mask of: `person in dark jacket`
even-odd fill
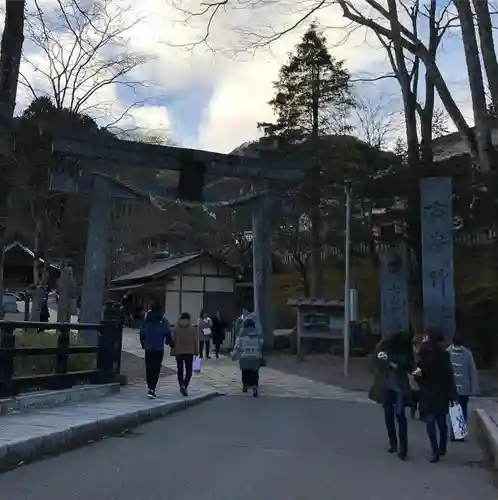
[[[399,459],[406,460],[408,452],[408,426],[405,407],[412,406],[410,385],[408,376],[414,368],[414,360],[411,336],[408,332],[401,332],[388,339],[382,340],[378,345],[374,353],[373,366],[375,374],[374,381],[369,394],[370,399],[382,405],[384,410],[385,423],[389,440],[389,453],[398,453]]]
[[[225,339],[225,332],[226,322],[222,318],[220,311],[218,310],[215,315],[212,319],[212,339],[215,349],[215,354],[217,360],[220,353],[220,348]]]
[[[164,317],[160,302],[154,301],[141,326],[139,333],[141,345],[145,352],[146,377],[148,392],[148,397],[152,399],[156,399],[156,389],[164,355],[164,344],[171,345],[171,332],[169,323]]]
[[[445,340],[441,331],[437,329],[432,329],[427,332],[428,340],[422,344],[419,355],[418,367],[414,373],[420,388],[420,410],[424,417],[431,449],[431,456],[430,461],[435,464],[440,458],[446,454],[448,435],[447,417],[450,404],[458,398],[453,376],[453,372],[449,353],[445,349],[444,344]]]

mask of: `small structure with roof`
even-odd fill
[[[297,344],[297,354],[299,359],[304,358],[303,345],[304,339],[324,339],[332,342],[336,342],[343,339],[344,313],[344,301],[338,300],[330,300],[318,298],[294,298],[287,301],[287,305],[296,308],[297,312],[296,338]]]
[[[235,287],[236,271],[231,267],[205,252],[199,252],[184,255],[169,256],[164,253],[156,254],[152,262],[132,272],[114,279],[108,291],[117,298],[127,294],[132,294],[135,311],[144,312],[152,300],[158,300],[163,304],[166,316],[171,323],[175,323],[181,312],[189,312],[194,321],[203,308],[208,315],[214,315],[218,309],[227,321],[233,321],[237,315]]]

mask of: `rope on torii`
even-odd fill
[[[197,201],[183,200],[176,198],[156,195],[139,188],[131,183],[116,178],[108,174],[96,171],[92,174],[102,177],[134,194],[138,198],[147,200],[155,208],[161,211],[167,211],[168,206],[176,205],[186,209],[199,208],[206,210],[212,209],[238,206],[246,204],[268,194],[269,190],[263,189],[250,192],[231,199],[215,201]]]

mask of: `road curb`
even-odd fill
[[[108,417],[104,417],[98,420],[81,424],[77,424],[45,434],[17,441],[17,442],[4,445],[0,445],[0,473],[16,467],[40,459],[46,456],[53,456],[106,438],[118,435],[141,425],[212,399],[222,394],[215,392],[211,392],[206,394],[191,397],[181,401],[167,402],[148,408],[142,408]]]
[[[496,471],[498,471],[498,427],[496,424],[484,409],[479,408],[474,411],[474,423],[479,444],[486,454],[489,461],[489,465]]]

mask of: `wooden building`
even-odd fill
[[[210,315],[214,315],[218,309],[227,321],[233,321],[238,313],[237,297],[235,292],[236,270],[205,252],[200,252],[186,255],[171,257],[156,256],[154,261],[132,272],[114,279],[108,291],[117,299],[128,293],[133,295],[133,303],[136,311],[145,312],[148,306],[152,300],[158,300],[163,304],[166,316],[171,323],[175,322],[181,312],[189,312],[195,321],[203,308]]]

